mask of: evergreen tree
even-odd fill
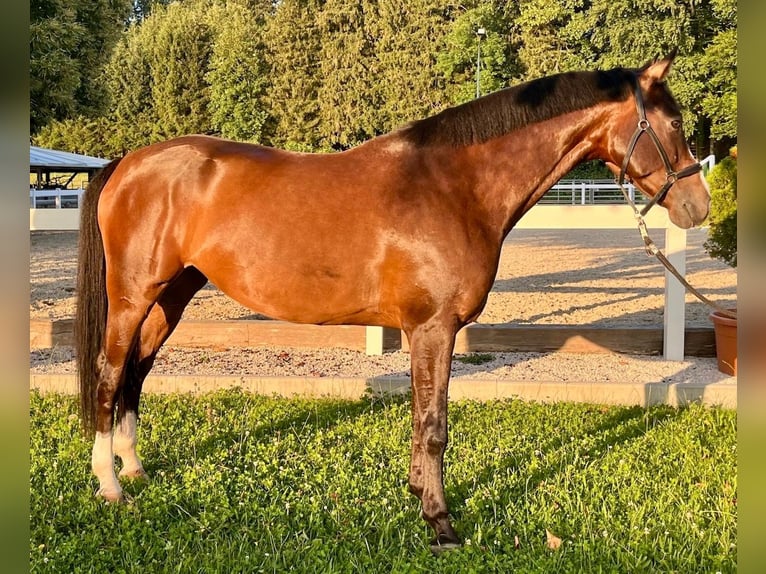
[[[209,109],[212,128],[223,137],[244,141],[261,141],[266,120],[268,116],[263,100],[268,88],[268,75],[263,38],[265,18],[270,7],[269,1],[257,4],[243,0],[229,2],[224,6],[215,6],[212,12],[213,25],[215,29],[215,40],[213,45],[209,71],[206,78],[209,85]]]
[[[449,23],[456,13],[458,2],[441,2],[434,0],[378,0],[376,16],[369,29],[376,41],[376,51],[380,73],[379,89],[382,106],[377,122],[381,131],[386,132],[407,122],[432,115],[448,105],[443,76],[437,68],[437,56],[444,47]]]
[[[272,145],[300,150],[314,150],[322,139],[318,128],[320,119],[318,92],[321,81],[320,57],[321,39],[317,18],[322,4],[321,0],[282,0],[278,5],[274,14],[267,23],[264,39],[270,76],[270,88],[264,98],[267,110],[270,115],[269,135]]]
[[[30,130],[33,135],[44,125],[54,120],[70,118],[80,115],[96,116],[105,110],[105,92],[99,78],[111,50],[124,28],[132,7],[132,0],[33,0],[30,4]]]
[[[527,80],[562,72],[590,67],[586,64],[588,57],[587,43],[582,42],[582,33],[589,34],[591,30],[583,30],[572,19],[583,10],[586,0],[523,0],[519,5],[519,12],[516,22],[516,28],[519,38],[519,58],[524,70],[523,79]]]
[[[480,0],[476,5],[458,13],[450,25],[445,41],[445,48],[437,56],[437,68],[443,75],[446,81],[446,91],[450,104],[457,104],[473,99],[476,95],[477,69],[478,64],[479,95],[485,95],[509,85],[511,78],[519,76],[521,70],[516,51],[518,47],[514,40],[513,28],[515,21],[515,13],[498,8],[494,0]],[[478,33],[479,28],[484,28],[484,37],[480,37]],[[511,3],[508,8],[515,7],[516,3]]]
[[[110,96],[110,117],[113,126],[107,137],[113,146],[113,155],[121,155],[128,151],[160,139],[154,132],[158,119],[153,105],[152,88],[152,73],[149,58],[149,52],[153,37],[153,22],[148,17],[144,24],[133,24],[115,48],[105,73],[105,80]]]
[[[110,108],[115,127],[111,140],[116,149],[125,151],[160,140],[193,133],[209,133],[213,131],[208,111],[209,89],[206,80],[212,50],[213,32],[208,18],[209,2],[199,0],[182,3],[174,3],[164,7],[156,5],[150,16],[134,24],[115,49],[106,74],[111,100]]]
[[[212,129],[207,110],[209,98],[206,76],[212,51],[213,32],[206,16],[208,6],[206,2],[202,2],[173,3],[163,10],[160,17],[153,18],[155,26],[148,57],[153,105],[158,121],[156,132],[161,139],[195,133],[209,133]],[[159,15],[160,11],[155,9],[154,15]]]
[[[57,120],[46,125],[32,138],[33,144],[41,147],[77,153],[110,159],[123,155],[123,151],[113,145],[111,138],[114,123],[105,115],[95,118],[79,117],[63,120]]]
[[[93,148],[114,155],[154,141],[188,133],[207,133],[305,151],[343,149],[476,96],[477,28],[487,30],[481,42],[481,95],[515,82],[570,70],[640,65],[677,47],[679,52],[669,84],[684,110],[687,135],[693,136],[698,156],[706,156],[712,136],[717,147],[726,151],[736,138],[736,73],[737,65],[736,0],[520,0],[472,0],[440,2],[433,0],[279,0],[187,0],[170,3],[166,0],[34,0],[30,8],[30,68],[31,125],[39,138],[63,142],[69,134]],[[121,38],[112,51],[111,44],[121,32]],[[73,140],[69,149],[84,145]]]
[[[319,110],[319,130],[321,134],[323,147],[343,149],[353,146],[378,134],[377,111],[381,107],[380,94],[377,88],[380,79],[375,51],[375,39],[366,31],[372,14],[367,10],[371,4],[362,2],[354,3],[341,0],[326,0],[319,15],[319,29],[322,39],[319,66],[321,81],[317,91]]]

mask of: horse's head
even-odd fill
[[[692,153],[684,136],[680,109],[664,81],[670,69],[675,52],[663,59],[650,63],[636,71],[634,96],[626,103],[611,131],[610,154],[614,161],[607,161],[607,165],[619,176],[621,184],[626,175],[645,195],[651,198],[647,208],[656,203],[663,205],[668,211],[671,221],[681,228],[689,228],[702,223],[708,215],[710,199],[709,188]]]

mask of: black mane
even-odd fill
[[[629,97],[635,84],[636,70],[616,68],[606,71],[567,72],[538,79],[500,90],[488,95],[445,110],[433,116],[413,122],[402,128],[402,136],[415,145],[439,144],[443,145],[462,146],[488,141],[530,124],[542,121],[567,113],[591,107],[603,101],[620,101]]]

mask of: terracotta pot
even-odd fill
[[[723,315],[718,311],[713,311],[709,316],[714,325],[717,358],[719,371],[729,375],[736,376],[737,372],[737,320]]]

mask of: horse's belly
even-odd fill
[[[324,324],[388,324],[392,322],[391,314],[380,308],[380,296],[376,278],[366,265],[352,265],[350,261],[343,265],[304,260],[293,257],[285,257],[273,262],[266,256],[259,260],[242,265],[214,265],[203,262],[195,264],[210,281],[230,297],[253,311],[275,319],[299,323]]]

